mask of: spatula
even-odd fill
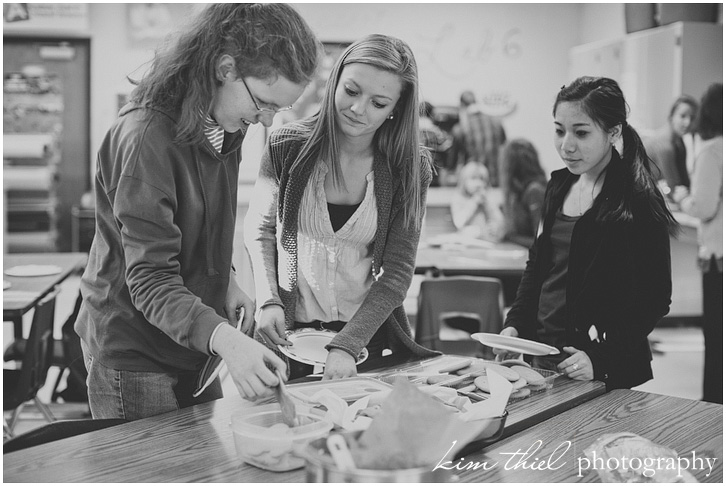
[[[281,373],[276,369],[276,374],[280,383],[278,385],[275,389],[275,393],[278,401],[281,407],[283,422],[290,427],[296,427],[296,416],[295,405],[290,395],[285,386]]]

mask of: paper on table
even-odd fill
[[[487,369],[486,373],[491,391],[489,399],[474,403],[467,407],[467,411],[462,414],[461,418],[466,421],[470,421],[501,416],[505,410],[513,387],[512,383],[491,369]]]
[[[381,405],[381,410],[373,419],[370,425],[361,435],[356,444],[352,444],[352,451],[357,467],[368,469],[404,469],[428,466],[432,467],[444,458],[448,459],[458,452],[462,446],[469,443],[481,433],[488,424],[484,421],[480,424],[463,422],[457,413],[451,412],[431,397],[425,394],[405,379],[398,379],[393,389]]]
[[[328,389],[324,389],[315,393],[310,400],[311,403],[319,403],[327,408],[326,418],[330,419],[334,424],[346,430],[353,431],[363,430],[367,429],[372,420],[370,417],[356,417],[358,412],[368,407],[370,396],[366,396],[359,399],[349,406],[346,401]]]

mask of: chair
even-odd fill
[[[449,354],[456,354],[481,357],[491,359],[495,358],[492,351],[470,337],[471,333],[447,326],[446,320],[453,317],[469,317],[478,321],[478,332],[499,333],[503,325],[503,314],[504,302],[502,284],[499,279],[487,277],[462,276],[426,279],[422,281],[418,299],[418,306],[416,324],[415,341],[423,346]]]
[[[65,402],[87,402],[87,396],[85,383],[87,374],[83,360],[80,338],[73,328],[82,303],[82,297],[79,291],[73,311],[62,326],[62,340],[54,340],[53,347],[53,357],[50,365],[60,368],[51,396],[51,401],[55,403],[60,396]],[[5,351],[3,358],[5,362],[12,361],[22,361],[27,343],[27,339],[21,337],[14,340]],[[58,391],[58,387],[67,368],[69,372],[66,389]]]
[[[3,443],[3,454],[9,453],[47,443],[126,423],[129,421],[118,418],[112,419],[99,419],[61,420],[50,423],[14,437]]]
[[[53,356],[54,347],[53,332],[56,297],[58,292],[57,288],[36,305],[32,320],[30,332],[22,359],[20,369],[3,369],[3,392],[4,411],[12,410],[10,421],[4,424],[5,432],[11,437],[21,411],[27,401],[33,400],[48,422],[54,422],[54,418],[47,406],[38,399],[37,392],[45,384]]]

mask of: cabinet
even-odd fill
[[[71,210],[90,187],[89,140],[89,77],[90,41],[86,39],[60,39],[4,36],[3,127],[4,185],[9,192],[6,196],[8,209],[4,214],[7,226],[4,232],[8,240],[5,247],[8,252],[51,251],[71,251]]]
[[[709,85],[723,80],[723,25],[701,22],[677,22],[669,25],[629,34],[623,37],[575,47],[570,50],[570,80],[583,75],[604,76],[616,79],[622,88],[631,110],[629,122],[639,130],[655,130],[665,124],[671,104],[679,95],[687,94],[699,99]]]
[[[52,134],[5,134],[3,142],[3,183],[5,195],[6,227],[6,250],[12,252],[56,251],[58,234],[58,196],[57,198],[59,152],[57,139]]]

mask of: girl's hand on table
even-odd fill
[[[563,351],[571,355],[567,358],[558,364],[558,369],[567,376],[572,379],[585,381],[594,379],[594,371],[592,363],[589,357],[585,352],[569,346],[564,346]]]
[[[345,378],[357,376],[357,372],[355,360],[348,352],[334,348],[329,351],[326,362],[323,380],[328,380]]]

